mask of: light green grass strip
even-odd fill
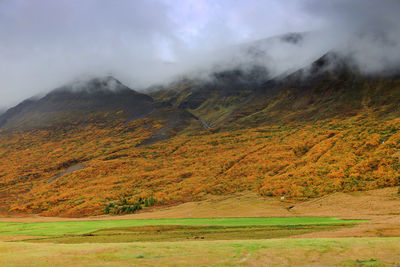
[[[272,217],[270,218],[207,218],[169,219],[150,219],[128,220],[107,220],[52,222],[24,223],[12,222],[0,222],[0,235],[16,235],[39,236],[57,236],[65,234],[81,234],[91,232],[100,229],[115,227],[142,226],[151,225],[191,225],[195,226],[204,225],[235,226],[256,226],[290,225],[290,226],[299,225],[332,224],[349,224],[365,222],[361,220],[343,220],[333,217]]]

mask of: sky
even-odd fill
[[[166,82],[180,75],[205,71],[218,62],[231,62],[234,56],[237,64],[249,64],[249,59],[236,56],[238,46],[258,40],[291,32],[311,32],[310,38],[298,45],[284,45],[277,41],[268,46],[268,56],[258,61],[276,73],[302,66],[329,50],[333,49],[351,57],[364,72],[377,72],[393,68],[400,63],[400,19],[400,0],[180,0],[34,0],[0,0],[0,109],[12,106],[26,98],[47,92],[74,80],[108,75],[112,75],[133,89],[139,89],[155,84]]]

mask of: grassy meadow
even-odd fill
[[[175,242],[150,242],[116,243],[66,244],[54,244],[50,243],[36,244],[21,242],[0,242],[0,266],[126,266],[396,266],[400,264],[400,238],[343,238],[341,239],[281,239],[259,240],[213,241],[193,242],[189,241]]]
[[[297,235],[322,231],[331,231],[364,223],[366,220],[344,220],[333,217],[272,217],[268,218],[212,218],[113,220],[64,221],[50,222],[0,222],[0,236],[3,240],[0,244],[0,266],[156,266],[396,266],[400,264],[400,238],[378,238],[374,237],[352,238],[296,238]],[[15,239],[6,237],[21,237]]]
[[[198,226],[277,226],[332,225],[342,224],[342,225],[358,223],[363,221],[357,220],[343,220],[333,217],[291,217],[251,218],[242,218],[198,218],[176,219],[151,219],[129,220],[99,220],[77,221],[40,222],[31,223],[15,222],[0,222],[0,235],[40,236],[57,236],[69,234],[83,234],[102,229],[118,227],[134,227],[156,225],[160,226],[165,225]]]

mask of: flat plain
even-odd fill
[[[169,207],[153,207],[136,214],[120,216],[102,216],[82,218],[34,217],[5,217],[0,219],[0,266],[97,266],[101,265],[114,266],[398,266],[400,262],[400,198],[397,193],[398,188],[388,188],[371,191],[350,193],[337,193],[325,197],[302,202],[291,202],[270,198],[261,198],[249,191],[227,196],[211,196],[203,200]],[[331,213],[336,217],[327,217]]]

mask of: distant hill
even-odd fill
[[[155,109],[152,97],[139,93],[123,85],[111,76],[103,79],[94,79],[86,82],[76,83],[56,89],[40,99],[35,99],[27,100],[12,108],[0,116],[0,127],[5,128],[28,128],[52,126],[58,126],[95,121],[101,113],[109,111],[117,112],[122,110],[126,119],[132,119],[142,117]]]

